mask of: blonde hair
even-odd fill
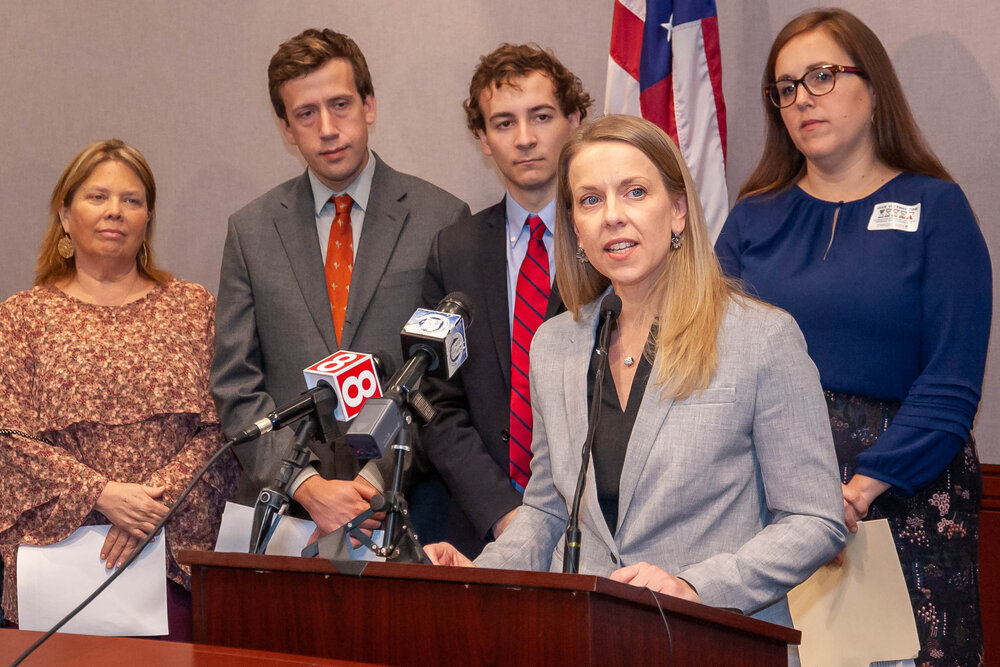
[[[572,218],[573,200],[568,174],[569,165],[583,147],[602,142],[623,142],[641,151],[656,167],[669,194],[675,198],[683,198],[688,206],[682,247],[669,251],[656,281],[651,299],[659,324],[654,349],[646,348],[647,359],[656,351],[656,382],[665,397],[681,399],[708,386],[718,362],[717,337],[730,295],[741,292],[722,273],[711,242],[702,207],[691,176],[677,147],[660,128],[641,118],[623,115],[609,115],[577,129],[563,148],[559,161],[557,218],[555,236],[556,278],[560,293],[568,309],[578,318],[582,307],[598,298],[611,282],[589,265],[576,261],[578,242]],[[664,220],[664,235],[671,232]]]
[[[145,238],[136,258],[137,269],[141,274],[158,283],[164,283],[170,279],[170,274],[157,268],[154,260],[151,240],[153,231],[155,215],[156,186],[152,172],[146,160],[138,150],[119,139],[108,139],[92,143],[75,156],[62,173],[52,193],[50,201],[48,225],[42,241],[36,266],[35,286],[50,285],[75,273],[75,257],[63,258],[58,251],[58,243],[65,234],[59,215],[61,207],[69,207],[80,185],[89,178],[99,164],[109,161],[120,162],[133,170],[144,186],[149,217],[145,230]]]

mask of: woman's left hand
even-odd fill
[[[619,569],[610,575],[612,580],[650,589],[657,592],[700,603],[700,597],[690,585],[682,579],[675,577],[658,567],[645,562],[642,562]]]
[[[121,567],[131,555],[140,541],[125,530],[111,524],[105,541],[100,550],[100,556],[107,569],[111,569],[115,567]]]

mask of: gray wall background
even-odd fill
[[[162,266],[215,292],[227,215],[274,185],[301,172],[303,165],[294,150],[284,146],[266,94],[266,66],[278,43],[307,27],[331,27],[353,36],[365,53],[373,74],[378,107],[372,145],[393,167],[419,175],[457,194],[477,210],[499,199],[503,186],[465,126],[461,103],[478,57],[502,41],[533,41],[552,49],[582,78],[601,113],[613,0],[506,1],[472,0],[380,0],[358,1],[192,0],[0,0],[0,299],[30,286],[50,192],[62,168],[77,151],[95,139],[117,136],[142,149],[153,168],[160,188],[155,245]],[[995,261],[1000,262],[1000,200],[994,166],[1000,141],[1000,39],[1000,12],[994,0],[851,0],[840,3],[866,21],[885,42],[925,135],[964,189],[979,217]],[[760,155],[763,132],[759,87],[762,67],[773,36],[790,17],[815,5],[803,0],[718,0],[729,136],[729,185],[732,198]],[[976,430],[983,461],[1000,464],[1000,353],[994,340]]]

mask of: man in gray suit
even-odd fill
[[[351,38],[333,31],[307,30],[280,45],[268,69],[270,97],[286,140],[297,148],[308,166],[305,173],[274,188],[230,217],[222,264],[217,312],[216,350],[212,368],[212,390],[225,433],[231,436],[306,389],[301,369],[341,348],[360,352],[391,351],[400,364],[398,331],[419,304],[424,265],[431,241],[438,230],[470,215],[467,205],[434,185],[392,169],[368,148],[368,128],[375,122],[376,104],[371,77],[363,54]],[[290,492],[325,534],[366,509],[375,488],[358,475],[359,465],[343,442],[332,446],[314,446],[316,461],[293,481]],[[293,438],[288,428],[242,447],[237,453],[244,472],[237,500],[252,504],[260,488],[270,483]]]

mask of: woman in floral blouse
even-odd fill
[[[99,556],[109,569],[123,563],[144,536],[160,520],[194,474],[221,444],[221,432],[208,387],[208,371],[213,347],[214,299],[202,286],[178,280],[156,267],[151,246],[156,191],[153,176],[142,154],[121,141],[114,139],[90,144],[66,167],[53,192],[48,225],[36,268],[35,288],[14,295],[0,305],[0,430],[0,505],[0,554],[4,560],[3,611],[9,620],[17,622],[16,555],[18,544],[47,545],[66,539],[81,526],[111,524]],[[238,467],[230,456],[209,470],[166,529],[170,610],[190,608],[189,572],[174,559],[177,550],[212,548],[224,503],[233,490]],[[189,637],[191,625],[171,619],[171,636]],[[9,433],[13,429],[38,439]]]

